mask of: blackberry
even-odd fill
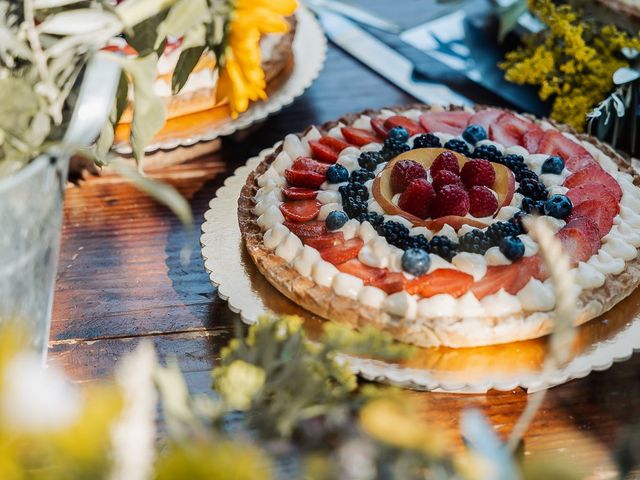
[[[422,234],[417,234],[419,235],[411,236],[409,237],[411,242],[411,248],[416,248],[424,250],[428,253],[430,251],[429,246],[429,240]]]
[[[545,200],[548,195],[548,191],[544,185],[540,182],[534,179],[528,178],[524,178],[520,184],[518,190],[519,193],[534,200]]]
[[[400,223],[393,221],[388,221],[381,224],[377,229],[379,234],[385,237],[388,243],[397,247],[400,248],[406,247],[407,242],[409,238],[409,229]]]
[[[470,156],[470,152],[468,144],[462,140],[454,138],[445,143],[444,148],[460,153],[466,156]]]
[[[342,198],[342,202],[345,203],[347,199],[351,198],[355,198],[366,202],[369,198],[369,192],[367,188],[362,183],[356,182],[351,182],[346,185],[339,186],[339,192]]]
[[[343,209],[349,218],[357,218],[361,215],[367,212],[367,203],[364,201],[357,198],[350,197],[343,204]]]
[[[458,244],[451,241],[448,237],[444,236],[434,236],[429,243],[430,252],[443,258],[449,262],[454,257],[458,250]]]
[[[510,169],[515,172],[526,166],[524,162],[524,158],[522,156],[513,154],[510,154],[502,156],[499,162],[506,166]]]
[[[472,154],[473,158],[485,159],[494,162],[500,163],[500,159],[502,158],[502,155],[495,145],[480,145],[475,148]]]
[[[515,235],[519,235],[525,233],[525,230],[523,225],[522,220],[525,215],[524,211],[520,211],[515,214],[514,215],[509,221],[514,227],[514,231],[516,231]]]
[[[522,211],[528,214],[542,214],[544,206],[544,201],[540,200],[535,200],[531,198],[526,197],[522,199],[521,207]]]
[[[423,134],[418,136],[414,139],[413,146],[414,149],[419,148],[440,148],[442,145],[438,137],[431,133],[426,133],[428,134]]]
[[[364,169],[371,171],[374,171],[377,167],[378,164],[384,161],[384,157],[378,152],[362,152],[358,159],[359,166]]]
[[[485,234],[489,241],[492,246],[498,246],[502,239],[508,236],[518,236],[521,232],[521,228],[517,225],[513,223],[509,222],[497,222],[490,225],[486,230]]]
[[[384,217],[376,212],[367,212],[358,216],[358,221],[363,222],[367,221],[375,228],[382,224],[384,221]]]
[[[409,138],[409,133],[404,127],[398,126],[391,129],[387,132],[387,138],[396,140],[400,142],[407,142]]]
[[[373,179],[375,176],[373,172],[366,169],[362,168],[351,172],[350,181],[351,183],[355,183],[364,184],[368,180]]]
[[[479,254],[483,255],[492,245],[491,239],[482,230],[474,229],[460,237],[459,242],[459,246],[460,250],[467,252]]]
[[[408,144],[404,142],[399,141],[393,138],[387,138],[383,144],[383,148],[380,153],[387,159],[391,158],[407,151],[411,149]]]
[[[515,179],[520,183],[526,178],[535,180],[539,182],[539,178],[537,174],[531,170],[525,167],[517,172],[514,172]]]

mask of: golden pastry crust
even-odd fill
[[[428,319],[420,318],[412,320],[396,317],[386,312],[366,306],[357,301],[335,294],[332,289],[317,284],[312,280],[301,275],[291,266],[264,246],[262,231],[256,222],[257,218],[253,212],[255,195],[258,189],[257,178],[265,172],[283,147],[279,146],[272,154],[266,157],[248,177],[238,200],[238,216],[241,233],[248,252],[259,270],[273,286],[290,299],[304,308],[326,319],[356,327],[373,325],[390,333],[398,340],[424,347],[442,346],[455,347],[468,347],[504,343],[541,337],[551,332],[553,324],[553,312],[523,312],[502,317],[486,316],[475,318],[451,317]],[[574,322],[579,325],[607,311],[634,291],[640,282],[640,257],[625,263],[625,270],[618,275],[608,276],[603,287],[583,291],[579,299],[579,315]],[[586,140],[612,158],[622,172],[633,173],[632,169],[620,155],[594,138],[586,135],[575,135],[582,141]],[[366,110],[317,127],[323,134],[339,122],[349,125],[361,115],[376,116],[380,111]],[[419,104],[390,109],[400,113],[409,109],[429,110],[429,106]],[[554,124],[557,129],[573,133],[568,127]],[[541,122],[531,116],[527,116],[532,120]]]

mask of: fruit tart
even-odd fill
[[[489,107],[464,108],[417,105],[409,107],[366,112],[286,137],[249,175],[238,202],[239,222],[246,248],[262,275],[284,295],[316,315],[356,327],[370,324],[389,332],[398,340],[422,346],[470,347],[542,337],[552,331],[556,297],[536,244],[523,227],[523,218],[529,215],[551,227],[570,259],[576,289],[580,289],[578,325],[609,310],[634,290],[640,281],[640,264],[637,259],[640,240],[640,190],[635,186],[632,170],[618,154],[591,136],[573,134],[565,127],[529,116]]]

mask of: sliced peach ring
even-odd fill
[[[428,170],[437,156],[447,150],[440,148],[424,148],[407,151],[399,155],[389,162],[384,169],[375,179],[373,185],[373,195],[385,212],[391,215],[398,215],[410,221],[416,226],[423,226],[433,230],[438,230],[447,224],[457,230],[464,224],[480,228],[488,227],[488,224],[479,219],[459,216],[446,216],[433,219],[422,219],[401,209],[391,201],[394,193],[392,190],[390,181],[391,171],[396,162],[406,159],[412,160],[420,164]],[[510,205],[515,189],[515,179],[510,169],[500,164],[492,163],[496,174],[496,179],[492,189],[497,193],[499,207]],[[461,168],[469,159],[460,153],[454,152]]]

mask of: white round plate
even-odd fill
[[[468,393],[483,393],[491,389],[506,391],[521,387],[531,392],[555,386],[576,378],[582,378],[594,370],[605,370],[615,362],[627,360],[636,350],[640,350],[640,289],[607,313],[579,327],[576,346],[572,359],[564,368],[543,376],[542,369],[546,348],[545,338],[479,348],[418,348],[415,356],[404,362],[393,362],[343,355],[353,371],[367,379],[411,389]],[[244,248],[238,224],[237,205],[239,194],[250,172],[280,144],[264,151],[236,170],[210,203],[202,229],[201,244],[205,267],[220,297],[228,301],[230,309],[239,314],[243,322],[253,325],[264,312],[269,310],[281,314],[298,314],[305,320],[305,328],[311,337],[320,330],[323,320],[293,303],[269,284],[259,272]]]
[[[326,38],[318,22],[310,11],[301,6],[296,12],[297,23],[296,32],[292,47],[294,59],[293,69],[286,80],[272,93],[266,101],[254,102],[248,109],[236,118],[204,128],[189,136],[173,138],[150,144],[146,149],[147,154],[160,150],[169,150],[182,146],[190,146],[200,142],[210,141],[220,137],[227,136],[263,120],[289,105],[307,89],[318,76],[324,64],[327,48]],[[115,152],[124,155],[132,154],[130,144],[114,145]]]

